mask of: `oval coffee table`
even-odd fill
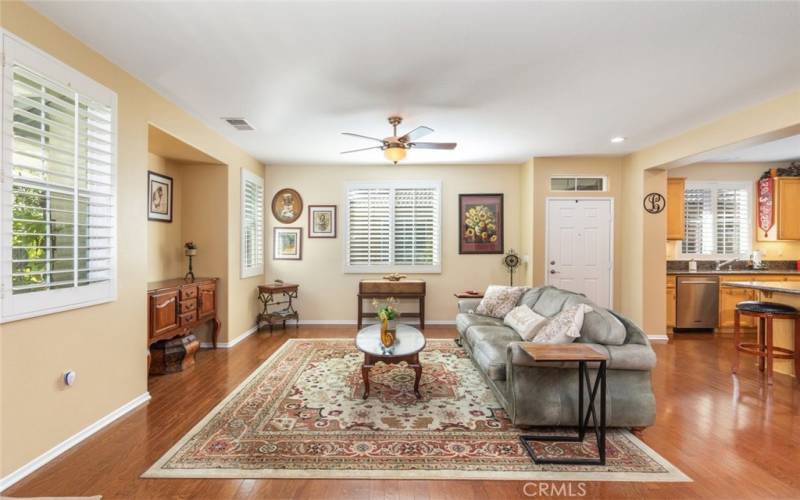
[[[426,344],[425,336],[418,329],[408,325],[402,324],[397,325],[395,345],[387,349],[383,347],[380,340],[380,324],[374,324],[360,330],[355,338],[356,347],[364,353],[364,363],[362,367],[362,376],[365,388],[362,399],[367,399],[370,390],[369,381],[369,371],[379,360],[387,364],[398,364],[405,361],[415,372],[414,392],[417,398],[421,398],[419,391],[419,383],[421,378],[422,368],[419,362],[419,352],[423,350]]]

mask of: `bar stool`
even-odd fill
[[[773,359],[795,359],[795,373],[800,375],[800,311],[792,306],[770,302],[754,301],[744,301],[737,304],[734,317],[734,342],[735,348],[732,372],[737,373],[739,366],[739,351],[759,356],[759,370],[764,372],[766,359],[767,380],[769,385],[773,385]],[[773,323],[775,319],[793,320],[795,335],[795,350],[773,346]],[[757,343],[741,343],[740,319],[741,315],[759,318],[758,339]]]

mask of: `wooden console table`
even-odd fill
[[[424,280],[411,280],[391,281],[383,279],[368,279],[359,281],[357,316],[358,329],[361,330],[363,323],[363,318],[371,318],[376,316],[374,312],[363,313],[363,299],[386,299],[392,297],[399,299],[417,299],[419,304],[417,313],[401,313],[401,317],[406,318],[419,318],[420,322],[420,329],[425,329],[425,306],[426,284]]]
[[[188,281],[181,278],[148,283],[148,348],[157,341],[190,335],[193,328],[210,321],[213,327],[212,338],[212,344],[216,349],[219,330],[221,325],[216,313],[216,293],[218,278],[198,278]]]
[[[281,283],[271,283],[264,285],[258,285],[258,299],[263,305],[263,310],[257,317],[257,329],[260,329],[261,323],[265,322],[269,324],[272,333],[274,323],[282,323],[285,330],[287,320],[292,319],[296,320],[296,329],[299,328],[299,313],[292,307],[292,299],[298,297],[298,291],[299,285],[295,284]],[[285,306],[277,310],[269,311],[269,307],[283,305]],[[284,300],[276,300],[276,296],[283,299]]]

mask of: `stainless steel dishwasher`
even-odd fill
[[[677,276],[676,329],[713,329],[717,327],[719,314],[719,276],[707,275],[698,276]]]

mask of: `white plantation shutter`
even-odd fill
[[[727,255],[740,255],[749,253],[751,245],[749,199],[749,190],[741,188],[731,188],[721,187],[717,192],[716,214],[717,218],[716,233],[716,253]]]
[[[438,216],[439,210],[439,191],[434,188],[417,188],[405,189],[401,188],[395,190],[395,204],[394,263],[400,265],[434,265],[438,254],[439,236],[438,238],[439,226]]]
[[[391,261],[391,190],[387,188],[373,188],[366,187],[349,190],[347,196],[348,209],[347,223],[347,263],[351,266],[364,266],[389,265]]]
[[[751,220],[750,216],[751,188],[750,183],[731,183],[696,182],[688,183],[685,192],[685,233],[681,252],[686,255],[711,256],[725,257],[747,255],[751,250]]]
[[[115,299],[115,221],[116,217],[115,156],[115,94],[59,63],[38,53],[5,36],[6,64],[3,69],[3,141],[2,320],[7,321]]]
[[[354,183],[347,187],[346,242],[346,272],[440,272],[440,201],[441,185],[437,182],[399,182],[395,183]]]
[[[713,254],[713,214],[711,189],[705,188],[687,188],[684,193],[685,201],[684,213],[685,221],[685,233],[682,245],[682,253],[687,254]]]
[[[262,178],[243,168],[242,173],[241,191],[242,209],[241,222],[242,226],[241,231],[242,238],[241,247],[241,277],[244,278],[264,274],[264,182]]]

